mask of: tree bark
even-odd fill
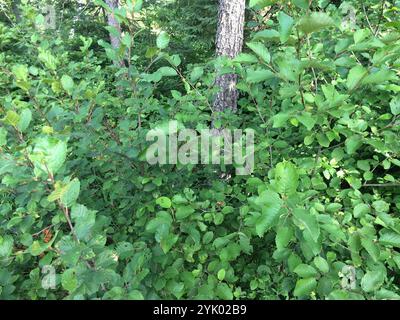
[[[12,3],[12,10],[14,14],[16,19],[16,23],[19,23],[21,20],[21,14],[19,6],[20,6],[20,0],[13,0]]]
[[[235,58],[242,50],[244,33],[245,11],[245,0],[219,0],[218,24],[216,40],[216,56],[226,56],[230,58]],[[237,111],[238,92],[236,88],[237,80],[237,75],[233,74],[225,74],[217,76],[216,83],[220,90],[215,98],[213,107],[214,111],[219,112],[229,109],[233,111]]]
[[[113,27],[117,30],[119,35],[117,36],[110,33],[110,40],[112,47],[116,50],[120,49],[121,43],[121,28],[120,24],[116,18],[115,19],[114,11],[119,8],[118,7],[118,0],[105,0],[106,4],[110,7],[111,12],[107,12],[107,21],[109,26]],[[114,60],[114,64],[122,67],[125,66],[124,60],[122,59],[115,61]]]

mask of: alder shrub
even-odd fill
[[[125,56],[127,48],[137,45],[129,35],[123,36],[121,50],[114,50],[105,40],[81,35],[60,36],[54,31],[40,28],[43,18],[34,7],[24,4],[21,23],[14,26],[0,23],[0,299],[400,299],[399,277],[400,267],[400,96],[399,92],[400,42],[399,6],[388,3],[380,17],[380,1],[350,1],[339,9],[325,0],[309,9],[308,1],[298,0],[286,5],[267,18],[254,21],[243,52],[233,60],[219,58],[195,65],[183,65],[181,56],[168,47],[171,37],[163,31],[143,56]],[[199,130],[209,128],[213,118],[217,127],[255,130],[255,168],[251,175],[237,176],[233,165],[149,165],[144,157],[147,149],[146,133],[155,127],[163,128],[171,120],[177,120],[182,127]],[[211,111],[216,72],[238,73],[239,104],[237,114],[226,113],[215,118]],[[248,6],[253,12],[277,1],[253,1]],[[373,9],[366,27],[363,6],[367,2]],[[179,89],[165,91],[169,81],[180,82]],[[117,66],[113,61],[124,58],[130,60],[126,67]],[[126,17],[122,11],[117,14],[124,25]],[[356,23],[348,18],[354,8]]]

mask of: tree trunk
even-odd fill
[[[12,10],[15,16],[17,24],[18,23],[21,21],[21,14],[19,6],[20,6],[20,0],[13,0],[12,3]]]
[[[219,0],[219,9],[218,26],[216,40],[216,52],[217,56],[226,56],[230,58],[234,58],[241,52],[243,44],[243,39],[245,15],[245,0]],[[216,77],[216,84],[220,89],[214,101],[214,111],[219,112],[229,109],[233,111],[237,110],[238,93],[236,87],[237,79],[237,75],[233,74],[225,74]]]
[[[110,7],[111,12],[107,12],[107,19],[108,25],[115,28],[118,32],[118,36],[114,35],[115,34],[110,33],[110,41],[112,46],[115,50],[119,50],[121,43],[121,27],[118,21],[115,17],[114,12],[118,7],[118,0],[105,0],[106,4]],[[117,61],[114,61],[114,64],[123,67],[125,66],[123,59],[121,59]]]

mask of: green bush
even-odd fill
[[[112,50],[104,38],[79,34],[72,36],[38,28],[41,20],[33,6],[23,6],[23,20],[17,25],[0,23],[0,299],[398,299],[400,259],[400,93],[400,25],[394,17],[399,8],[387,5],[384,19],[376,12],[365,26],[343,25],[347,12],[326,1],[317,1],[311,12],[306,0],[284,5],[265,22],[251,21],[252,34],[243,53],[233,60],[215,59],[187,68],[181,65],[182,57],[166,48],[170,38],[164,34],[148,46],[146,56],[129,55],[127,68],[119,68],[111,63],[129,47],[139,45],[126,38],[120,51]],[[223,115],[217,124],[227,128],[252,128],[256,131],[255,170],[250,176],[235,176],[233,166],[199,165],[195,166],[173,165],[151,166],[143,158],[149,143],[144,139],[148,130],[171,119],[177,120],[185,127],[200,130],[211,125],[215,72],[222,67],[225,71],[239,74],[239,113]],[[362,1],[347,1],[356,8],[358,23],[365,20]],[[54,288],[46,288],[43,281],[51,276],[55,274]],[[259,9],[262,1],[249,1],[253,11]],[[373,7],[380,8],[380,1],[367,1]],[[178,81],[180,89],[165,90]],[[353,274],[355,283],[347,283]]]

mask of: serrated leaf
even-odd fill
[[[265,69],[258,69],[256,70],[249,70],[247,73],[246,81],[250,83],[257,83],[262,82],[267,80],[272,79],[275,77],[274,73],[269,70]]]
[[[299,277],[304,278],[309,278],[314,277],[318,274],[317,270],[313,267],[309,265],[305,264],[300,264],[294,269],[294,273],[296,273]]]
[[[298,26],[299,30],[303,32],[308,34],[319,31],[325,28],[332,26],[334,23],[332,19],[326,13],[320,12],[314,12],[309,15],[305,16],[299,21]]]
[[[79,195],[80,189],[80,184],[79,179],[75,178],[65,186],[62,190],[60,197],[61,202],[65,207],[69,207],[73,204],[74,204],[77,199]]]
[[[379,242],[384,245],[389,245],[398,248],[400,248],[400,235],[397,233],[390,231],[383,233],[379,239]]]
[[[18,125],[20,118],[20,116],[15,112],[11,110],[9,110],[8,112],[7,110],[6,116],[1,120],[5,123],[15,127]]]
[[[363,66],[359,65],[357,65],[350,70],[347,78],[347,82],[346,83],[349,90],[353,90],[356,86],[360,84],[362,80],[368,73],[368,72]]]
[[[269,52],[265,45],[259,42],[249,42],[251,43],[247,43],[247,46],[258,56],[266,63],[269,64],[271,59],[270,53]]]
[[[74,87],[74,82],[72,78],[68,75],[63,75],[61,79],[61,84],[64,90],[70,94],[71,94],[72,91]]]
[[[61,276],[61,281],[62,287],[66,290],[70,292],[73,292],[78,286],[78,280],[77,278],[75,269],[66,269]]]
[[[296,283],[296,285],[293,294],[297,297],[305,297],[309,295],[316,287],[317,286],[317,282],[315,278],[309,278],[305,279],[299,279]]]
[[[371,211],[369,206],[366,204],[362,203],[360,204],[359,204],[354,207],[353,214],[355,218],[359,218],[362,217],[367,214]]]
[[[315,124],[316,124],[316,120],[311,113],[307,112],[302,112],[301,114],[297,116],[297,120],[304,125],[307,129],[308,130],[312,130]]]
[[[5,236],[0,236],[0,256],[1,258],[8,257],[12,252],[14,241],[12,236],[8,235],[3,235]]]
[[[175,215],[177,220],[182,220],[188,217],[193,214],[194,210],[195,211],[192,207],[188,206],[181,206],[177,208]]]
[[[40,171],[47,174],[47,170],[54,175],[61,167],[65,161],[67,149],[67,145],[65,141],[60,141],[56,139],[48,137],[38,139],[35,145],[33,152],[28,156],[34,164],[38,175]]]
[[[160,245],[165,255],[166,254],[167,254],[175,244],[178,241],[179,237],[178,235],[171,234],[167,234],[169,235],[162,237],[161,242],[160,240]]]
[[[293,237],[294,231],[292,227],[283,226],[278,228],[277,233],[275,238],[275,242],[277,247],[277,249],[281,249],[287,247],[292,237]]]
[[[328,273],[330,268],[328,262],[323,258],[319,256],[316,256],[313,261],[315,265],[318,269],[319,270],[323,273]]]
[[[158,48],[160,49],[164,49],[168,47],[170,40],[170,36],[164,31],[162,31],[158,36],[156,42]]]
[[[361,280],[361,287],[363,291],[368,292],[373,292],[377,290],[381,287],[384,282],[385,278],[385,273],[381,270],[378,270],[374,271],[369,271],[365,274]]]
[[[31,109],[25,109],[21,111],[20,117],[17,126],[20,131],[23,132],[27,129],[32,119],[32,112],[29,110]]]
[[[218,280],[223,281],[225,277],[226,273],[225,269],[220,269],[217,274],[217,276]]]
[[[316,242],[318,240],[320,233],[320,229],[318,221],[316,217],[316,216],[305,210],[300,208],[297,208],[293,210],[293,214],[296,219],[300,222],[300,226],[304,229],[304,232],[308,232],[309,236]]]
[[[277,16],[279,23],[279,27],[280,39],[281,43],[286,43],[290,36],[292,29],[294,25],[294,19],[282,11],[280,11]]]
[[[359,135],[352,135],[350,138],[346,139],[345,144],[346,148],[346,152],[350,155],[355,153],[363,144],[363,140],[361,136]]]
[[[156,204],[160,205],[163,208],[170,208],[172,204],[171,200],[167,197],[161,197],[156,200]]]
[[[176,70],[171,67],[162,67],[158,69],[157,72],[159,72],[162,76],[166,77],[171,76],[176,76],[177,74]]]
[[[278,163],[275,169],[275,174],[276,186],[279,193],[284,194],[290,194],[295,193],[299,184],[299,178],[298,171],[295,165],[290,162],[284,162]]]
[[[254,201],[256,205],[261,208],[261,216],[257,219],[256,226],[256,232],[259,237],[262,237],[266,231],[268,231],[274,224],[279,216],[279,212],[281,207],[282,201],[277,193],[268,190],[261,193],[259,197]]]
[[[232,300],[233,298],[233,293],[231,288],[225,283],[219,283],[216,289],[216,293],[219,298],[223,300]]]
[[[400,96],[396,96],[398,97],[393,98],[390,103],[390,109],[393,115],[395,115],[395,116],[400,114]]]
[[[76,235],[79,239],[83,240],[88,238],[92,229],[95,224],[96,215],[96,211],[89,210],[83,205],[76,204],[72,207],[71,212],[71,218],[74,223],[74,227]]]
[[[379,259],[380,254],[380,250],[379,248],[374,242],[371,238],[361,237],[361,243],[364,248],[372,258],[375,261],[373,262],[377,262]]]

